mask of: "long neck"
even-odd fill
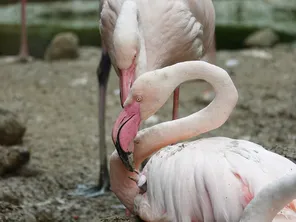
[[[154,71],[154,76],[153,73],[146,75],[147,79],[152,80],[154,85],[160,85],[152,89],[161,89],[161,92],[155,94],[163,96],[162,98],[154,99],[152,103],[158,103],[155,112],[162,106],[176,87],[182,83],[187,81],[199,79],[204,80],[211,84],[216,92],[216,96],[212,102],[206,107],[198,112],[177,120],[165,122],[143,130],[138,133],[136,138],[134,158],[137,166],[146,158],[163,147],[201,134],[220,127],[228,118],[236,104],[238,97],[238,93],[230,77],[226,71],[214,65],[201,61],[189,61],[180,63]],[[149,115],[153,115],[152,111]]]
[[[296,173],[292,173],[294,174],[289,174],[284,176],[276,181],[273,182],[261,190],[247,206],[244,211],[240,222],[271,222],[280,210],[281,210],[287,205],[294,199],[296,199]]]
[[[116,38],[120,42],[122,41],[121,38],[126,38],[130,37],[127,35],[134,35],[134,32],[138,32],[137,6],[135,2],[130,0],[125,0],[127,1],[124,1],[121,7],[121,9],[117,19],[114,31],[114,38]]]
[[[137,6],[135,1],[127,0],[123,2],[119,15],[117,19],[113,34],[113,51],[117,60],[117,64],[118,68],[125,69],[129,68],[132,59],[135,53],[139,43],[139,33],[138,12]]]
[[[143,36],[143,31],[141,25],[139,28],[139,42],[140,48],[139,46],[139,51],[137,59],[136,72],[136,78],[137,78],[142,74],[148,71],[150,71],[151,68],[147,66],[147,58],[146,51],[145,40]]]

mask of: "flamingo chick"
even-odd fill
[[[106,93],[110,70],[112,64],[116,72],[119,77],[120,95],[121,104],[123,105],[134,80],[143,73],[152,70],[174,64],[178,62],[201,59],[205,55],[209,55],[208,59],[214,62],[215,58],[215,54],[211,54],[211,50],[214,51],[215,13],[212,0],[101,0],[99,9],[100,19],[100,30],[103,50],[100,63],[98,67],[97,72],[99,87],[99,118],[98,118],[100,142],[100,171],[99,182],[97,186],[90,189],[82,190],[78,190],[78,194],[90,196],[95,196],[103,194],[109,189],[109,179],[106,144],[105,139],[105,119]],[[173,110],[173,119],[178,119],[178,109],[179,89],[177,85],[174,95]]]
[[[296,172],[296,166],[293,162],[254,143],[247,141],[221,137],[208,138],[174,145],[170,144],[193,137],[217,128],[226,122],[237,102],[238,93],[230,77],[225,70],[214,65],[200,61],[193,61],[180,63],[161,69],[145,73],[135,80],[121,113],[113,129],[113,140],[117,150],[112,154],[110,162],[111,189],[126,207],[146,221],[193,221],[206,222],[210,221],[229,222],[239,221],[245,207],[260,191],[263,187],[284,175]],[[193,79],[201,79],[210,83],[216,91],[216,97],[208,106],[196,113],[180,119],[166,122],[144,129],[137,133],[140,122],[150,117],[164,104],[177,85]],[[141,162],[154,153],[141,173],[141,184],[137,184],[127,177],[136,178]],[[296,220],[295,206],[293,202],[280,212],[289,220],[289,216]],[[143,187],[143,176],[147,178],[145,194],[139,193]]]

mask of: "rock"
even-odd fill
[[[63,32],[65,33],[60,33],[55,36],[46,50],[44,58],[48,61],[64,59],[74,59],[78,57],[79,53],[78,54],[79,41],[78,37],[73,33],[69,32]]]
[[[18,146],[8,147],[6,147],[0,146],[0,176],[2,176],[8,173],[14,173],[21,169],[21,168],[29,162],[30,158],[30,153],[26,148]]]
[[[11,145],[15,145],[21,143],[26,130],[26,128],[24,125],[19,119],[16,114],[8,110],[6,110],[2,108],[0,108],[0,145],[7,145],[7,146]]]
[[[272,46],[279,41],[279,38],[277,34],[272,30],[268,28],[269,29],[263,29],[256,32],[252,34],[247,37],[244,43],[246,46],[253,47],[270,47]]]

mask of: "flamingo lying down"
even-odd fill
[[[117,149],[112,155],[110,161],[111,189],[128,209],[146,221],[191,221],[206,222],[217,221],[238,222],[243,214],[244,209],[253,198],[268,184],[275,181],[284,175],[296,172],[296,165],[291,161],[252,142],[221,137],[208,138],[186,143],[181,143],[171,146],[170,144],[193,137],[220,127],[228,118],[236,104],[238,97],[237,91],[227,72],[217,66],[201,61],[192,61],[180,63],[161,69],[145,73],[136,79],[126,100],[122,111],[113,129],[113,140]],[[165,122],[137,132],[140,122],[150,117],[162,106],[176,87],[183,82],[195,79],[203,79],[210,83],[216,91],[216,97],[207,107],[192,115],[176,120]],[[284,221],[296,221],[295,200],[288,205],[276,215],[276,222],[279,216]],[[152,154],[154,154],[140,174],[137,173],[142,161]],[[259,213],[265,205],[256,205]],[[133,180],[139,181],[137,185]]]

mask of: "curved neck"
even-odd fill
[[[153,90],[157,89],[161,89],[161,92],[154,92],[162,98],[153,99],[153,103],[158,103],[153,111],[149,113],[149,115],[144,117],[144,119],[152,115],[163,105],[175,88],[182,83],[187,81],[200,79],[206,81],[212,85],[216,93],[215,99],[206,107],[198,112],[183,118],[162,123],[140,131],[135,138],[135,146],[134,159],[137,168],[140,165],[142,161],[163,147],[201,134],[220,127],[228,118],[236,104],[238,99],[238,93],[230,77],[226,71],[214,65],[201,61],[192,61],[188,62],[183,62],[157,70],[150,74],[145,76],[145,82],[150,81],[153,86]],[[141,106],[145,104],[143,99],[143,103]]]
[[[242,216],[240,222],[271,222],[280,210],[281,210],[287,205],[294,199],[296,199],[296,173],[292,173],[284,176],[278,180],[274,181],[262,189],[247,206],[244,211]]]

